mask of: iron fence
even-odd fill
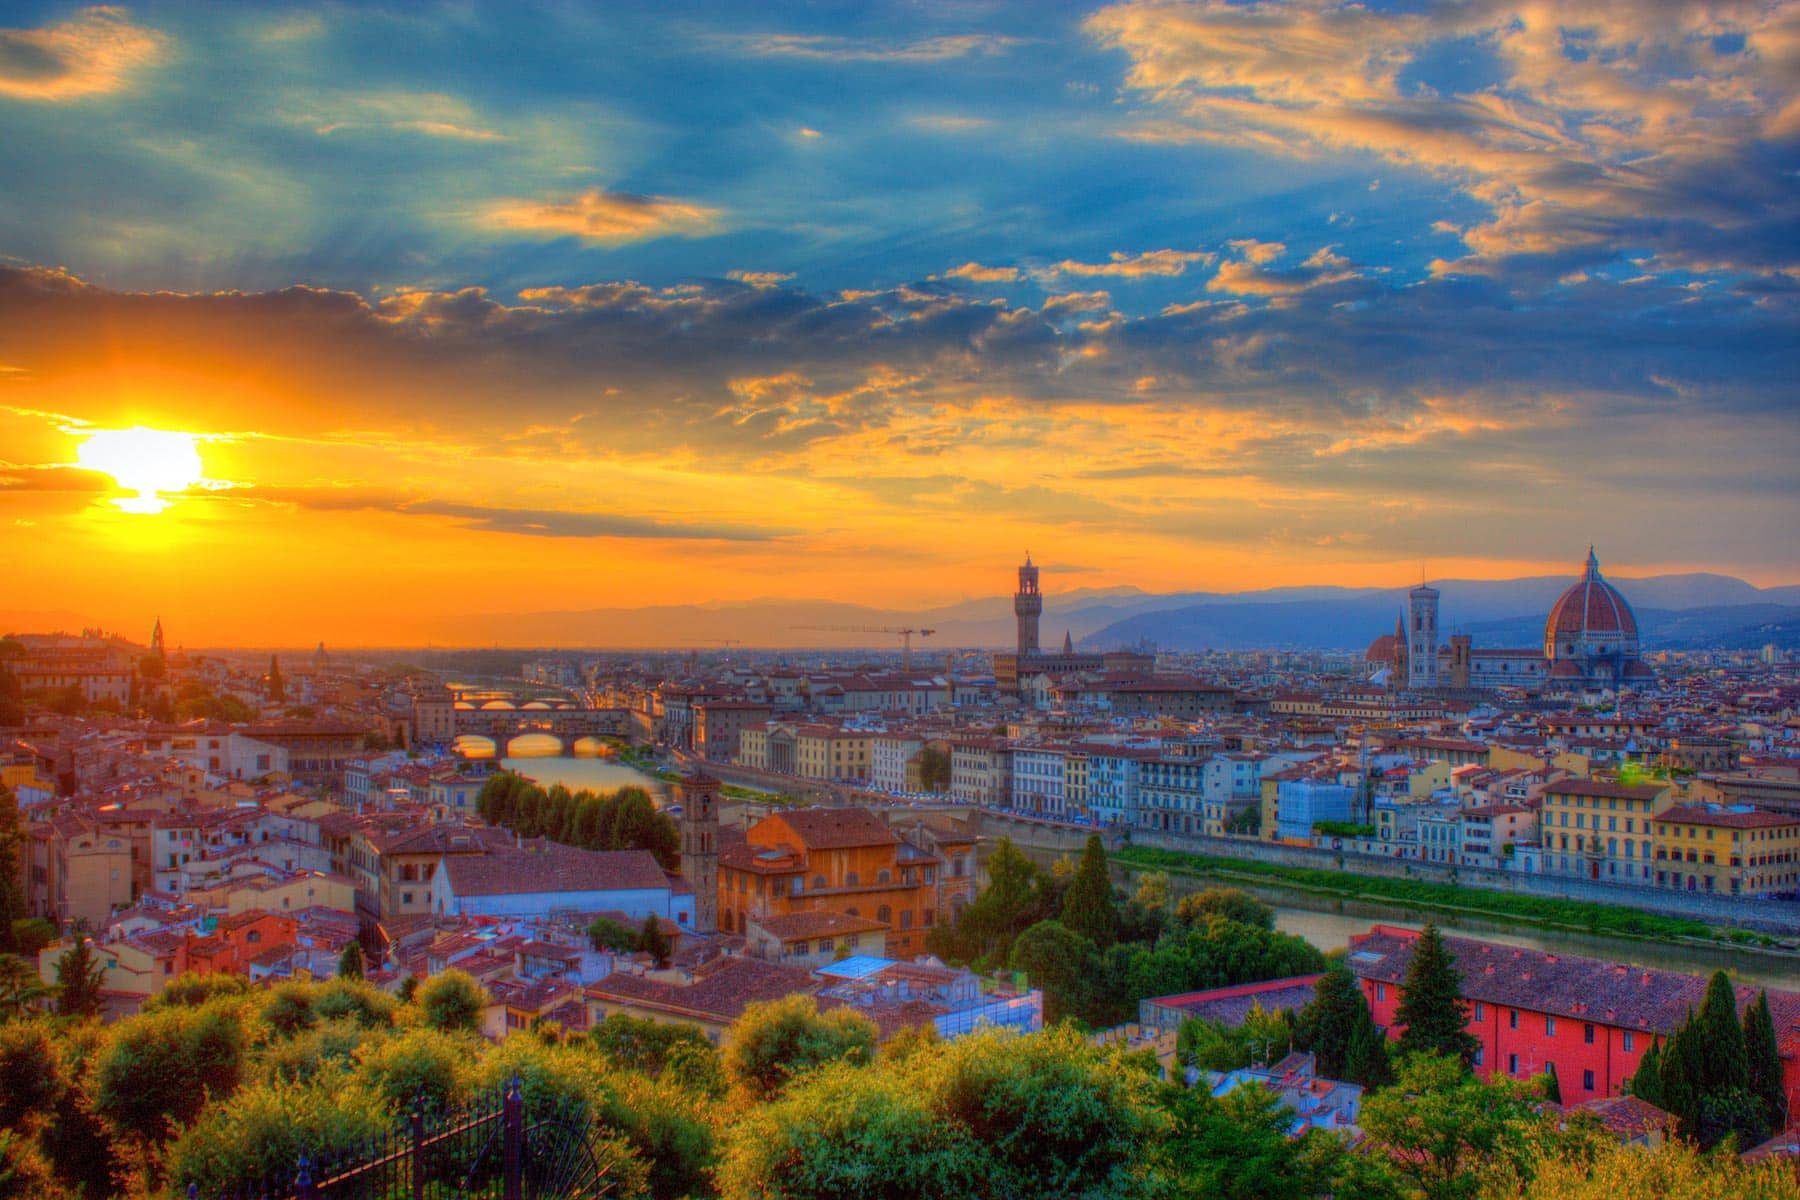
[[[320,1155],[302,1154],[293,1168],[214,1190],[189,1182],[184,1191],[189,1200],[598,1200],[613,1192],[608,1164],[596,1153],[593,1123],[555,1114],[529,1115],[517,1077],[504,1088],[431,1114],[421,1098],[399,1125],[349,1148]]]

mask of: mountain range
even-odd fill
[[[824,601],[763,600],[751,602],[469,615],[442,619],[426,631],[439,643],[553,647],[723,647],[729,643],[755,647],[899,648],[898,635],[829,631],[822,625],[933,629],[930,639],[914,637],[914,652],[927,660],[957,648],[1006,648],[1016,637],[1010,595],[997,595],[924,610],[899,611]],[[1152,593],[1129,587],[1048,592],[1041,626],[1044,649],[1055,650],[1067,632],[1081,649],[1106,649],[1148,641],[1170,650],[1360,649],[1392,627],[1410,589],[1307,586],[1236,592]],[[1733,576],[1699,573],[1611,579],[1637,611],[1646,648],[1754,647],[1793,638],[1800,627],[1800,585],[1760,588]],[[1544,617],[1573,576],[1540,576],[1506,580],[1433,580],[1442,594],[1440,626],[1444,633],[1468,632],[1479,646],[1534,646],[1540,641]]]

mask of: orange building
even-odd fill
[[[744,934],[747,920],[807,912],[831,912],[878,921],[888,928],[887,947],[889,955],[905,958],[924,952],[924,935],[938,920],[940,857],[906,842],[871,812],[858,808],[804,808],[770,815],[748,829],[745,841],[721,848],[719,859],[719,913],[722,932]]]
[[[220,973],[249,977],[251,961],[273,949],[293,948],[297,940],[295,919],[286,914],[252,910],[219,918],[213,934],[197,937],[189,933],[185,950],[185,969],[203,974]]]

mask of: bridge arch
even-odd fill
[[[506,752],[508,757],[543,757],[559,755],[564,751],[564,740],[555,734],[541,731],[528,731],[512,737],[506,742]]]

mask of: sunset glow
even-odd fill
[[[1287,585],[1401,586],[1418,577],[1560,575],[1596,542],[1615,576],[1714,571],[1769,586],[1795,582],[1800,298],[1800,92],[1784,63],[1794,6],[1424,5],[1146,1],[1075,6],[726,6],[684,16],[660,3],[446,9],[424,6],[42,6],[0,27],[0,132],[11,164],[0,222],[0,559],[59,590],[65,621],[139,627],[159,612],[192,637],[356,644],[528,636],[533,613],[664,606],[690,615],[656,627],[673,642],[707,632],[693,607],[773,597],[914,612],[1000,591],[1025,546],[1042,554],[1058,588],[1228,592]],[[228,592],[200,585],[218,563],[257,562]]]

